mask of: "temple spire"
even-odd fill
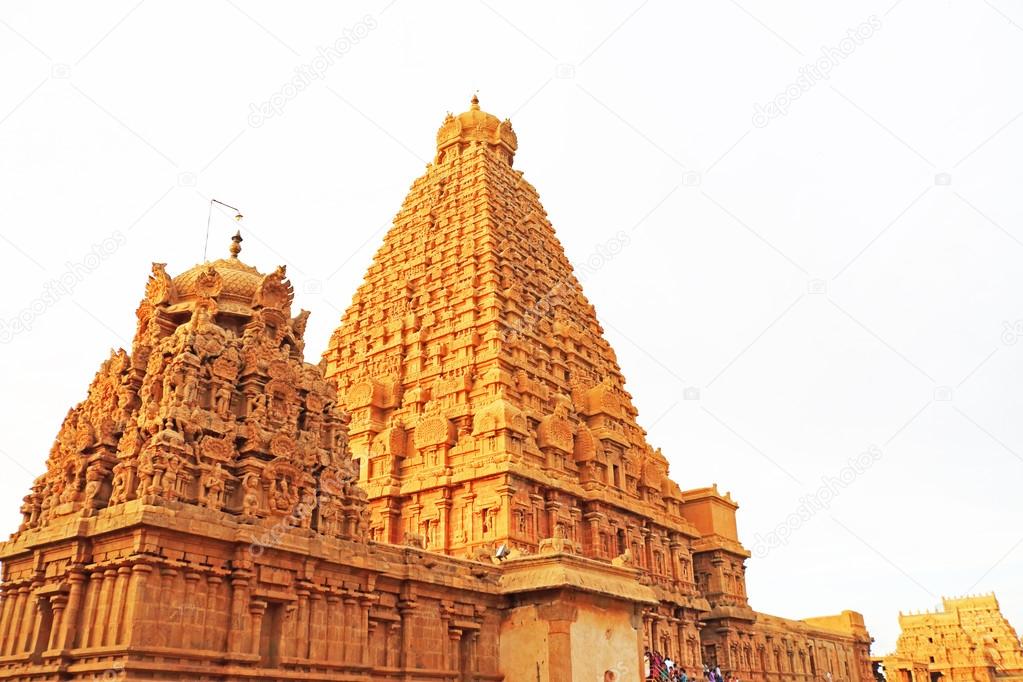
[[[232,258],[237,259],[240,253],[241,249],[241,243],[243,239],[240,233],[239,229],[231,239],[232,243],[229,249]]]

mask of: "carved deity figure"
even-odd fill
[[[205,474],[201,480],[199,494],[199,500],[200,504],[213,510],[218,511],[222,508],[225,486],[226,473],[221,466],[220,462],[216,462],[210,470]]]
[[[217,415],[223,419],[227,419],[229,415],[231,407],[231,402],[233,393],[232,388],[228,383],[222,382],[217,385],[214,397],[214,409]]]
[[[105,477],[105,470],[100,466],[94,466],[89,469],[86,476],[87,480],[84,491],[85,503],[86,507],[95,508],[101,501],[97,499],[102,489],[103,481]]]
[[[123,462],[118,464],[114,468],[114,476],[112,482],[112,489],[109,501],[109,505],[118,504],[127,501],[129,492],[128,487],[131,470]]]
[[[157,479],[158,473],[156,466],[155,457],[151,451],[146,451],[140,456],[138,471],[139,475],[138,490],[139,494],[147,495],[152,493],[155,485],[159,484]]]
[[[279,512],[290,513],[298,500],[298,495],[294,488],[293,484],[289,484],[289,480],[285,475],[272,481],[270,494],[271,508]]]
[[[243,513],[245,516],[252,517],[257,515],[260,509],[259,490],[259,477],[255,474],[250,473],[243,479]]]
[[[163,493],[166,498],[172,500],[177,499],[179,495],[178,482],[182,467],[182,460],[177,456],[172,454],[167,457],[166,466],[166,470],[163,477]]]
[[[340,512],[340,508],[333,495],[323,495],[318,510],[318,531],[322,534],[330,536],[335,536],[339,534],[339,522],[338,517]]]

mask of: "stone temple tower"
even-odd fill
[[[755,612],[747,602],[745,572],[749,554],[739,540],[734,499],[714,486],[683,490],[668,476],[668,459],[647,442],[617,362],[533,188],[513,166],[518,141],[511,124],[481,110],[475,97],[467,112],[447,116],[438,130],[435,159],[411,189],[319,365],[304,362],[306,311],[293,312],[293,291],[282,266],[265,273],[240,261],[241,235],[236,235],[229,257],[197,265],[173,277],[157,262],[145,288],[131,349],[113,352],[61,426],[41,474],[23,501],[21,528],[0,547],[0,680],[111,680],[487,682],[640,681],[647,648],[653,665],[665,654],[695,675],[707,663],[748,682],[871,681],[868,632],[856,612],[795,621]]]
[[[696,587],[690,544],[702,534],[682,511],[687,499],[669,477],[667,459],[647,443],[614,354],[546,216],[536,190],[513,165],[518,140],[510,122],[482,111],[475,96],[468,111],[445,119],[438,132],[435,162],[415,181],[325,355],[327,376],[338,381],[339,399],[350,415],[351,450],[361,465],[360,483],[371,498],[369,528],[373,539],[395,543],[409,542],[456,556],[491,556],[499,549],[529,555],[554,542],[588,557],[640,566],[669,602],[671,641],[688,642],[693,661],[698,655],[697,613],[709,609]],[[746,609],[744,596],[733,580],[721,596]],[[693,495],[693,506],[730,505],[723,497]],[[736,541],[731,548],[736,572],[747,554]]]
[[[536,557],[557,549],[597,561],[633,567],[657,599],[642,610],[643,642],[692,668],[707,662],[751,672],[773,660],[781,672],[783,645],[754,637],[757,615],[747,603],[745,579],[746,550],[738,540],[734,501],[713,487],[684,491],[668,476],[668,460],[647,441],[614,354],[545,213],[536,190],[513,165],[518,139],[510,123],[482,110],[475,96],[468,111],[445,118],[437,134],[435,160],[415,182],[324,355],[327,376],[338,381],[338,400],[352,416],[349,431],[352,454],[360,465],[360,484],[369,496],[368,531],[376,541],[417,545],[432,551],[470,558],[495,556]],[[850,653],[843,668],[869,674],[868,666]]]

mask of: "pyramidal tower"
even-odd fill
[[[756,614],[747,603],[745,583],[746,550],[738,540],[734,501],[715,486],[684,491],[668,476],[668,460],[647,441],[614,354],[543,209],[537,191],[513,165],[518,139],[510,123],[482,110],[475,96],[467,112],[446,117],[437,134],[435,159],[410,190],[324,356],[326,375],[338,383],[338,400],[350,414],[349,441],[369,503],[368,531],[375,541],[412,545],[453,556],[480,559],[511,557],[507,567],[555,553],[633,569],[656,600],[641,609],[642,642],[653,650],[671,652],[677,662],[692,668],[707,663],[734,670],[782,670],[787,653],[767,649],[790,626],[804,631],[809,625]],[[869,638],[858,614],[815,621],[842,632],[842,677],[871,676],[866,661]]]
[[[510,123],[483,111],[474,96],[469,111],[446,118],[437,135],[437,155],[425,174],[415,181],[325,355],[327,376],[338,381],[340,400],[351,415],[349,430],[353,452],[361,464],[361,481],[372,500],[371,532],[375,539],[391,542],[417,541],[430,550],[469,556],[481,549],[535,553],[545,538],[560,538],[587,556],[609,559],[625,555],[638,564],[657,564],[673,580],[693,582],[690,567],[669,565],[670,549],[700,535],[682,513],[684,500],[678,486],[667,477],[668,461],[648,444],[612,350],[550,224],[535,189],[512,164],[518,141]]]

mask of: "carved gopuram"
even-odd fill
[[[1023,682],[1023,646],[1015,630],[1003,615],[994,594],[942,599],[941,610],[919,613],[899,613],[900,632],[895,653],[875,659],[882,663],[888,682]]]
[[[735,501],[715,486],[683,490],[668,476],[668,458],[648,443],[612,350],[531,185],[512,167],[518,140],[509,123],[482,111],[474,97],[470,110],[443,120],[434,161],[415,183],[319,365],[304,363],[305,311],[292,314],[293,292],[282,268],[263,274],[239,260],[241,237],[236,235],[229,258],[203,263],[173,278],[156,263],[138,310],[138,327],[130,351],[117,351],[102,365],[84,401],[68,413],[40,476],[22,505],[23,525],[1,548],[0,680],[394,681],[639,682],[645,650],[670,657],[697,679],[705,663],[747,682],[869,682],[869,635],[856,612],[796,621],[756,613],[747,602],[745,574],[749,553],[738,539]]]
[[[552,552],[631,567],[657,600],[635,610],[643,645],[667,654],[691,670],[714,663],[744,679],[811,679],[830,672],[834,680],[870,680],[869,637],[858,613],[804,622],[774,620],[762,628],[745,595],[745,561],[750,555],[737,538],[734,501],[713,487],[683,492],[668,476],[668,459],[648,444],[614,354],[543,209],[537,191],[513,165],[518,140],[511,124],[483,111],[474,97],[468,112],[446,118],[438,132],[435,161],[415,182],[325,353],[327,376],[337,381],[340,402],[350,414],[351,449],[360,466],[360,484],[369,496],[369,532],[379,542],[415,544],[439,553],[470,558],[489,557],[501,548],[511,554],[505,565]]]

